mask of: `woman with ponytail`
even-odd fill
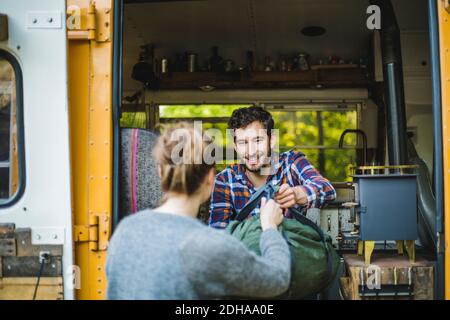
[[[272,200],[262,200],[260,218],[263,231],[260,243],[262,256],[258,256],[250,251],[239,241],[221,231],[209,228],[196,218],[201,204],[209,199],[214,185],[215,176],[214,163],[203,158],[203,151],[211,144],[201,131],[186,123],[181,123],[164,132],[159,138],[154,149],[154,156],[159,166],[162,189],[165,195],[160,206],[151,210],[145,210],[122,220],[113,234],[108,252],[106,271],[108,279],[107,299],[207,299],[229,297],[271,297],[278,296],[287,290],[290,282],[291,270],[290,254],[287,243],[277,229],[283,218],[280,207]]]

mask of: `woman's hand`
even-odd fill
[[[263,231],[271,228],[276,229],[279,224],[283,221],[283,216],[282,211],[279,205],[272,199],[268,200],[264,197],[261,199],[260,216],[261,226]]]

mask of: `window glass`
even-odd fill
[[[356,135],[346,135],[344,148],[339,148],[339,140],[342,133],[345,129],[357,129],[357,108],[350,108],[346,110],[306,111],[300,110],[269,110],[274,118],[275,124],[275,128],[279,130],[279,143],[280,151],[295,150],[303,152],[311,163],[326,177],[335,182],[348,180],[349,166],[356,164],[356,149],[353,147],[356,143]]]
[[[275,124],[275,129],[278,129],[279,147],[280,151],[295,150],[303,152],[314,166],[326,177],[332,181],[344,181],[348,178],[350,165],[356,164],[356,135],[347,135],[344,148],[339,148],[339,140],[342,133],[345,129],[356,129],[358,120],[358,105],[353,105],[337,106],[323,105],[290,107],[286,108],[267,108],[274,118]],[[160,105],[158,109],[159,113],[159,123],[169,126],[176,121],[202,121],[202,129],[207,130],[213,128],[220,130],[222,134],[214,143],[223,148],[224,156],[226,152],[226,132],[228,120],[234,110],[248,105]],[[146,112],[123,112],[121,123],[123,127],[134,127],[145,128],[147,121]],[[234,161],[232,158],[228,161],[217,163],[217,170],[221,170]],[[228,147],[232,146],[231,142]]]
[[[17,132],[18,134],[16,115],[17,110],[16,99],[16,77],[14,68],[10,61],[4,57],[4,52],[0,50],[0,204],[7,202],[15,196],[19,187],[19,162]]]

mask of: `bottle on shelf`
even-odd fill
[[[264,71],[269,72],[273,71],[273,65],[271,59],[271,57],[270,56],[266,56],[265,58]]]
[[[222,72],[224,68],[224,61],[222,57],[220,56],[219,55],[217,46],[213,46],[211,49],[211,52],[212,54],[209,60],[209,70],[212,72]]]

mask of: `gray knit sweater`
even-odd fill
[[[258,256],[250,251],[239,241],[221,231],[209,228],[196,219],[182,216],[154,212],[146,210],[126,218],[121,222],[112,237],[108,253],[106,271],[108,280],[107,299],[207,299],[234,296],[253,297],[270,297],[280,295],[288,289],[291,275],[290,253],[286,242],[278,231],[271,229],[263,232],[260,243],[262,256]]]

